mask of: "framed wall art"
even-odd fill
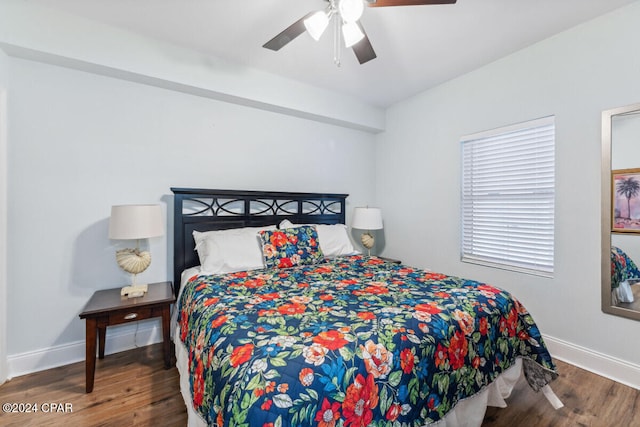
[[[626,169],[612,170],[612,210],[611,214],[612,222],[612,232],[629,233],[640,233],[640,168]]]

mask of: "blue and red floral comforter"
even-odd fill
[[[191,390],[194,407],[210,425],[266,427],[295,426],[347,427],[376,426],[420,426],[439,420],[460,400],[475,394],[522,356],[528,381],[536,390],[556,377],[555,367],[532,318],[523,306],[506,292],[489,285],[389,263],[374,257],[352,256],[314,265],[277,270],[259,270],[219,276],[195,276],[185,286],[179,304],[180,338],[188,349]]]

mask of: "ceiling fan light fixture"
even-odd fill
[[[354,22],[347,22],[343,24],[342,29],[343,37],[347,48],[351,47],[360,41],[364,38],[364,34],[358,25]]]
[[[308,18],[304,20],[304,25],[306,29],[309,34],[314,40],[318,41],[326,29],[328,25],[329,21],[329,16],[323,11],[318,11]]]
[[[364,9],[364,4],[363,0],[340,0],[338,5],[338,9],[342,19],[346,22],[352,23],[358,21],[361,17],[363,13]]]

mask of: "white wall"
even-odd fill
[[[63,362],[70,353],[84,359],[84,322],[77,317],[94,290],[122,286],[128,278],[115,264],[113,243],[107,239],[107,225],[111,204],[158,203],[171,207],[170,186],[188,187],[349,193],[348,214],[353,206],[370,202],[374,197],[374,136],[364,132],[111,78],[16,58],[8,58],[9,114],[8,311],[9,324],[8,349],[15,363],[14,374]],[[151,282],[172,279],[171,256],[166,237],[151,240],[152,265],[139,279]],[[57,362],[48,357],[53,350],[61,352]]]
[[[384,211],[386,244],[384,253],[409,263],[447,273],[487,281],[513,292],[533,314],[543,333],[557,341],[600,356],[639,365],[640,357],[635,339],[640,333],[640,322],[602,314],[600,306],[600,177],[601,111],[640,101],[640,56],[637,46],[640,35],[640,1],[631,5],[537,44],[398,104],[388,110],[386,132],[377,136],[377,202]],[[460,262],[460,150],[460,136],[549,115],[556,115],[556,231],[555,278],[549,279],[508,272]]]
[[[8,376],[7,363],[7,341],[6,337],[7,331],[7,256],[6,244],[7,224],[7,158],[6,135],[6,89],[8,85],[8,73],[7,69],[8,59],[4,53],[0,51],[0,385],[4,382]]]

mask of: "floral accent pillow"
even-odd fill
[[[267,268],[287,268],[300,265],[314,264],[322,261],[324,257],[319,245],[317,231],[315,226],[301,226],[301,227],[282,229],[284,230],[263,230],[258,233],[262,241],[263,256],[265,264]]]

